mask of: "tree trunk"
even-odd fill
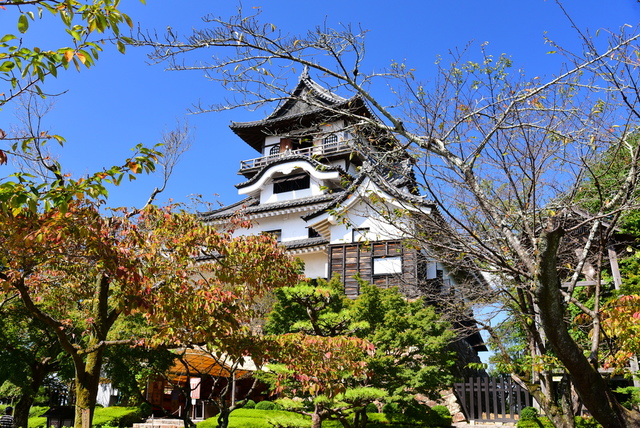
[[[326,414],[325,410],[320,406],[318,404],[314,404],[314,410],[311,416],[312,423],[311,428],[321,428],[322,426],[322,422]]]
[[[31,365],[31,381],[28,388],[23,389],[20,399],[16,404],[14,412],[14,426],[18,428],[26,428],[28,424],[29,411],[39,390],[40,387],[43,383],[45,377],[53,370],[48,358],[46,358]]]
[[[16,404],[14,411],[14,427],[19,428],[24,428],[28,427],[28,422],[29,412],[30,408],[34,401],[34,395],[29,390],[28,394],[23,392],[19,400]]]
[[[368,420],[368,416],[366,412],[366,406],[365,406],[360,410],[354,411],[353,428],[365,428],[367,424]]]
[[[227,428],[229,423],[229,417],[231,412],[230,409],[225,406],[224,408],[220,407],[220,413],[218,417],[218,423],[217,428]]]
[[[103,354],[103,347],[99,349],[88,354],[84,362],[81,357],[74,359],[75,375],[75,414],[74,427],[77,428],[91,428],[99,385]],[[83,427],[83,414],[88,414],[88,425]]]
[[[557,253],[563,233],[562,229],[557,228],[545,232],[541,238],[541,248],[540,271],[535,290],[536,299],[539,306],[542,325],[551,346],[569,373],[576,390],[584,405],[595,419],[605,428],[634,428],[640,426],[640,413],[626,409],[619,404],[606,381],[590,363],[581,350],[569,334],[569,329],[564,320],[565,310],[562,296],[559,291],[560,281],[557,271]]]
[[[311,428],[321,428],[322,426],[322,419],[320,414],[316,412],[314,412],[311,416],[312,423]]]
[[[575,419],[573,413],[566,413],[562,408],[557,406],[550,394],[544,394],[538,385],[526,385],[531,394],[543,410],[545,414],[553,424],[555,428],[575,428]],[[540,382],[545,382],[545,380],[541,378]]]

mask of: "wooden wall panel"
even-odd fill
[[[329,247],[329,275],[339,274],[345,286],[346,295],[355,299],[359,293],[358,282],[352,277],[359,273],[363,279],[383,288],[397,286],[409,297],[416,297],[418,264],[418,251],[404,246],[401,241],[383,241],[377,242],[333,245]],[[373,275],[373,259],[379,257],[398,257],[402,257],[402,273],[389,275]]]

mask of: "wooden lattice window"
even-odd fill
[[[337,134],[332,134],[324,138],[323,143],[326,144],[333,144],[338,142],[338,138]]]
[[[310,176],[305,173],[300,174],[293,174],[288,176],[275,178],[273,181],[273,189],[274,193],[281,193],[298,190],[306,189],[310,188]]]

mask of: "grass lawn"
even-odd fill
[[[272,410],[244,409],[237,409],[230,414],[229,423],[229,428],[273,428],[269,421],[277,421],[281,424],[287,423],[294,427],[310,427],[311,423],[310,418],[286,411]],[[197,428],[215,428],[217,425],[217,415],[197,424]],[[325,425],[329,427],[333,425]]]
[[[232,412],[229,419],[229,428],[274,428],[270,421],[277,422],[279,427],[303,428],[311,426],[311,421],[309,417],[286,411],[249,409],[239,409]],[[401,416],[397,416],[398,421],[390,422],[384,414],[378,413],[370,413],[367,428],[394,428],[418,426],[414,423],[410,423]],[[197,428],[215,428],[217,425],[217,416],[206,420],[197,424]],[[323,421],[322,428],[342,428],[342,424],[338,421]]]
[[[139,419],[137,416],[139,409],[134,407],[120,407],[115,406],[104,408],[98,407],[95,409],[92,427],[111,426],[118,426],[119,421],[122,421],[124,426],[130,426]],[[40,417],[41,414],[45,413],[48,409],[48,407],[32,407],[29,417],[28,424],[28,428],[44,428],[46,425],[46,417]]]

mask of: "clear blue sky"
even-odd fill
[[[544,44],[544,35],[575,48],[576,37],[557,5],[552,0],[455,0],[443,1],[421,0],[325,0],[321,2],[301,0],[243,0],[243,8],[247,10],[260,6],[264,22],[272,22],[285,32],[299,33],[327,21],[328,25],[350,24],[367,29],[367,67],[386,67],[393,60],[404,60],[417,71],[419,78],[429,80],[435,73],[434,61],[438,55],[445,58],[449,50],[475,43],[471,49],[478,50],[479,43],[488,42],[489,51],[495,55],[505,53],[511,56],[516,67],[525,69],[529,75],[550,76],[558,71],[558,56],[546,54],[551,48]],[[130,48],[124,56],[107,46],[96,67],[79,73],[71,69],[44,87],[51,92],[67,90],[47,119],[50,130],[67,138],[68,143],[60,153],[60,160],[69,172],[80,174],[118,163],[130,154],[129,149],[138,143],[155,144],[163,131],[174,127],[177,119],[184,119],[188,108],[200,100],[204,103],[220,101],[225,95],[218,83],[207,81],[200,72],[166,72],[161,65],[146,65],[146,51]],[[194,145],[178,166],[168,188],[158,201],[163,203],[169,198],[184,202],[189,194],[202,194],[205,199],[229,204],[239,199],[234,184],[244,180],[236,174],[241,160],[258,156],[228,129],[229,122],[261,119],[264,113],[236,110],[231,112],[193,115],[186,118],[195,129]],[[185,36],[192,27],[202,28],[201,16],[209,14],[225,17],[234,13],[237,5],[234,1],[210,0],[148,0],[145,6],[134,0],[122,0],[122,9],[143,28],[164,31],[168,25]],[[640,4],[633,0],[574,0],[565,2],[565,7],[579,27],[594,32],[600,27],[617,31],[624,23],[636,27],[640,20]],[[142,205],[160,178],[151,177],[112,190],[111,206]],[[28,36],[37,39],[43,49],[62,46],[47,46],[47,41],[54,40],[59,27],[33,23]],[[15,32],[17,16],[13,10],[0,11],[2,33]],[[0,128],[9,127],[14,120],[12,105],[0,112]],[[212,53],[203,51],[201,59],[207,60]],[[386,88],[380,87],[373,92],[385,93]]]

